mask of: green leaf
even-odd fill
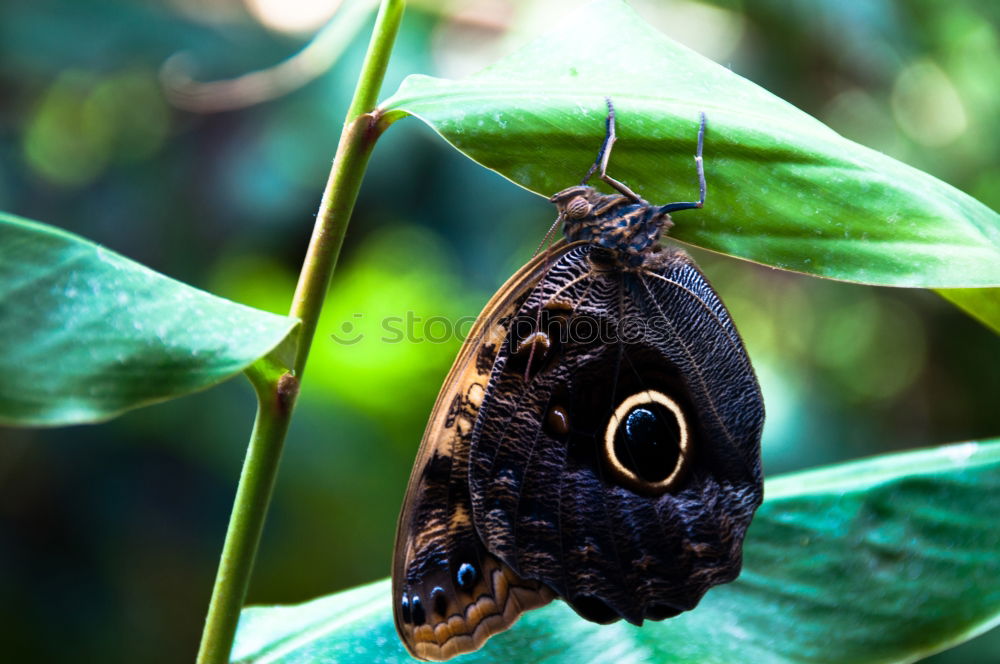
[[[952,303],[996,332],[1000,334],[1000,288],[984,288],[980,289],[942,289],[937,291],[939,295]]]
[[[412,76],[381,106],[390,121],[408,113],[419,117],[466,155],[526,188],[546,196],[579,182],[594,159],[603,138],[606,96],[613,98],[618,114],[618,136],[608,172],[651,201],[660,203],[698,199],[693,154],[700,111],[709,119],[704,151],[709,194],[704,210],[676,213],[672,236],[684,242],[793,271],[870,284],[918,287],[983,287],[1000,285],[1000,215],[968,196],[929,175],[841,137],[823,124],[754,84],[654,31],[620,0],[601,0],[578,10],[549,33],[465,81]],[[547,223],[539,219],[540,235]]]
[[[0,424],[50,426],[101,421],[137,407],[183,395],[216,384],[249,367],[297,329],[297,320],[246,307],[182,284],[79,237],[48,226],[0,213]]]
[[[584,621],[561,602],[527,613],[510,632],[493,637],[484,648],[459,662],[558,662],[605,661],[698,663],[813,664],[911,662],[975,636],[1000,622],[1000,439],[871,458],[768,480],[764,501],[746,538],[744,571],[736,582],[711,590],[693,612],[639,628],[621,622],[605,627]],[[334,661],[341,663],[411,662],[396,636],[392,621],[389,581],[382,581],[296,606],[244,609],[232,661],[296,663]]]

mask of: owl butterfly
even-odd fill
[[[524,266],[489,301],[456,359],[435,404],[413,468],[397,528],[393,572],[394,620],[405,647],[417,658],[441,661],[479,648],[489,637],[510,627],[522,613],[561,597],[581,616],[595,622],[662,620],[693,608],[711,586],[733,580],[739,574],[744,534],[763,495],[759,445],[764,412],[758,384],[741,340],[722,302],[692,260],[681,250],[660,247],[660,235],[671,226],[670,212],[702,207],[706,195],[701,153],[706,122],[702,114],[696,157],[701,200],[654,206],[605,173],[616,136],[614,108],[608,99],[607,133],[597,159],[582,182],[552,196],[565,237]],[[585,184],[596,171],[617,193],[603,194]]]

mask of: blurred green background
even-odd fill
[[[218,92],[178,96],[182,71],[199,80],[225,79],[278,64],[306,45],[340,3],[335,0],[37,0],[0,2],[0,209],[72,230],[181,280],[247,304],[285,313],[371,25],[366,20],[334,65],[300,88],[259,105],[206,113]],[[375,150],[309,364],[249,596],[251,603],[297,602],[388,575],[397,510],[424,423],[459,343],[443,323],[475,315],[495,289],[531,255],[554,217],[548,203],[460,156],[414,118],[395,124]],[[51,430],[0,429],[0,648],[8,661],[190,662],[195,652],[254,409],[250,387],[241,378],[201,394],[131,413],[107,424]],[[923,169],[1000,210],[1000,4],[992,0],[761,0],[705,2],[632,0],[637,11],[667,34],[773,91],[849,137]],[[881,452],[995,435],[1000,431],[1000,343],[995,335],[930,292],[869,288],[802,277],[696,251],[696,257],[732,311],[761,379],[768,411],[763,454],[768,475]],[[455,77],[473,72],[539,32],[577,4],[558,0],[424,0],[409,7],[383,90],[383,98],[410,72]],[[1000,638],[997,631],[930,660],[936,663],[996,662]],[[382,342],[384,317],[411,316],[414,340]],[[711,141],[705,148],[711,205]]]

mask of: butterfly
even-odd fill
[[[701,194],[699,201],[652,205],[606,173],[615,138],[615,108],[609,98],[605,140],[583,181],[552,196],[565,236],[518,271],[488,302],[459,353],[434,406],[409,481],[397,527],[392,580],[394,623],[407,650],[416,658],[438,661],[478,649],[489,637],[510,627],[522,613],[561,597],[583,618],[596,622],[662,620],[694,608],[709,587],[733,580],[740,571],[743,537],[762,496],[760,437],[764,416],[763,399],[744,346],[723,303],[687,253],[659,245],[675,211],[703,207],[706,188],[702,155],[706,119],[702,113],[695,158]],[[615,191],[607,195],[586,184],[595,173]]]

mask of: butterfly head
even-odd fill
[[[548,199],[556,205],[560,218],[567,221],[584,219],[590,216],[595,206],[600,203],[605,196],[592,187],[585,185],[578,185],[562,190]]]

